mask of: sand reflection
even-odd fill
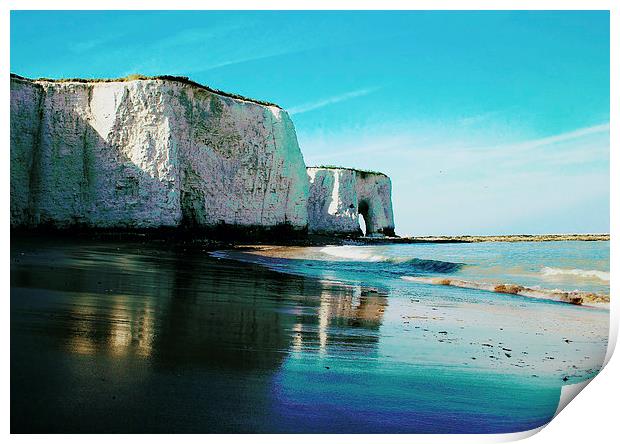
[[[43,326],[64,350],[77,355],[106,356],[113,358],[139,358],[164,367],[183,365],[210,367],[251,368],[277,370],[288,352],[315,351],[323,355],[353,350],[369,352],[376,349],[384,311],[387,306],[387,295],[383,292],[358,286],[340,286],[308,278],[286,276],[255,265],[243,265],[235,261],[214,260],[203,252],[178,248],[163,250],[144,246],[118,249],[113,245],[53,246],[53,258],[46,262],[43,254],[22,257],[22,262],[13,268],[13,286],[32,287],[33,291],[45,293],[50,304],[41,313],[52,311]]]

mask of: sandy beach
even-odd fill
[[[36,432],[352,432],[505,432],[531,429],[547,422],[556,409],[561,386],[594,376],[606,352],[608,312],[558,303],[533,304],[510,295],[473,299],[464,298],[463,289],[441,286],[408,285],[404,280],[377,282],[368,273],[364,283],[339,278],[337,274],[303,275],[275,258],[225,249],[236,257],[217,257],[201,244],[114,241],[15,239],[11,250],[11,316],[12,430]]]

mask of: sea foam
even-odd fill
[[[347,246],[329,246],[321,249],[320,252],[334,257],[358,261],[379,262],[386,261],[390,258],[386,256],[373,254],[356,246],[351,247]]]
[[[541,270],[541,274],[548,277],[564,275],[570,275],[585,278],[591,278],[598,279],[602,281],[609,282],[610,280],[610,273],[608,272],[597,270],[568,269],[550,267],[544,266]]]
[[[527,287],[513,284],[496,284],[484,282],[462,280],[453,278],[437,277],[403,276],[402,279],[407,281],[425,284],[450,286],[462,288],[474,289],[498,293],[515,295],[537,299],[541,299],[580,305],[600,307],[607,307],[609,303],[609,296],[604,294],[599,294],[577,290],[569,291],[565,291],[557,289],[547,289],[531,287]]]

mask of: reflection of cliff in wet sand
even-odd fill
[[[268,406],[273,395],[272,380],[291,351],[301,350],[332,354],[354,349],[369,355],[376,349],[386,297],[382,295],[368,294],[358,288],[321,285],[318,281],[270,272],[253,265],[210,259],[200,247],[175,246],[163,249],[155,245],[122,243],[122,252],[113,245],[39,241],[14,243],[12,262],[12,325],[11,343],[12,389],[12,431],[236,431],[272,430]],[[240,422],[220,420],[223,416],[248,418]],[[205,409],[204,403],[207,399],[216,409]],[[69,424],[61,418],[75,418]]]

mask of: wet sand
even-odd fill
[[[577,340],[563,322],[549,322],[547,310],[525,324],[505,328],[511,318],[525,314],[519,307],[507,312],[500,303],[468,308],[459,303],[455,289],[441,288],[443,303],[426,301],[430,289],[420,288],[419,298],[404,298],[367,285],[338,285],[309,278],[274,272],[257,265],[210,257],[206,247],[198,243],[12,239],[11,252],[11,432],[232,432],[381,432],[456,433],[521,431],[543,425],[554,414],[564,377],[581,378],[595,373],[599,354],[604,354],[603,334],[592,318],[591,332]],[[569,348],[581,350],[580,360],[562,363]],[[524,334],[537,339],[528,350],[517,348]],[[531,367],[520,369],[520,359]]]
[[[234,258],[243,262],[260,263],[284,273],[328,276],[327,282],[355,288],[355,280],[369,293],[386,295],[390,303],[382,322],[382,349],[393,348],[398,359],[408,363],[432,366],[453,365],[536,378],[540,377],[551,378],[552,382],[574,383],[595,376],[604,358],[608,341],[609,319],[608,305],[603,303],[578,305],[554,300],[540,296],[536,298],[508,291],[491,291],[485,288],[429,283],[422,277],[396,277],[394,281],[373,280],[369,268],[372,263],[326,260],[325,249],[317,247],[293,247],[272,245],[252,247],[244,251],[231,250],[211,253],[217,256]],[[343,268],[354,271],[346,282],[338,279],[345,274]],[[384,256],[373,258],[380,264]]]

